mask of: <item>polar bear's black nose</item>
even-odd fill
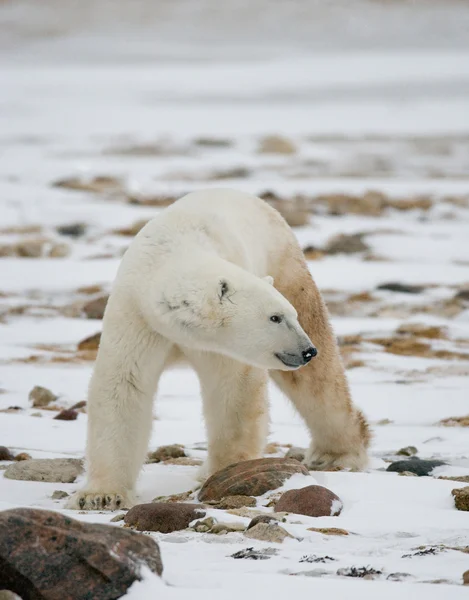
[[[312,358],[314,358],[317,354],[317,350],[315,347],[311,347],[306,350],[302,352],[302,356],[304,364],[306,364],[310,362]]]

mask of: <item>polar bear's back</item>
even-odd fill
[[[236,190],[216,188],[197,191],[188,194],[163,211],[154,221],[153,227],[169,229],[174,236],[174,241],[178,243],[186,242],[194,235],[198,235],[204,230],[217,245],[225,258],[259,274],[269,268],[269,260],[277,260],[286,244],[290,244],[294,238],[292,232],[278,212],[256,196]]]

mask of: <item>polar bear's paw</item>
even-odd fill
[[[94,491],[82,490],[75,493],[66,503],[66,508],[74,510],[106,510],[113,511],[126,508],[131,508],[134,502],[131,494],[127,493],[105,492],[102,493]]]
[[[309,470],[317,471],[338,470],[345,469],[355,471],[360,471],[366,468],[368,460],[365,449],[360,449],[354,452],[343,453],[341,454],[310,449],[307,453],[303,462]]]

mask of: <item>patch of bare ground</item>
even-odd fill
[[[413,323],[400,326],[395,334],[384,337],[357,334],[338,337],[339,347],[345,364],[355,360],[356,353],[363,351],[362,343],[371,343],[382,347],[385,352],[401,356],[410,356],[435,359],[469,361],[469,352],[461,352],[458,348],[467,346],[464,341],[453,341],[453,348],[432,347],[431,341],[438,340],[448,340],[446,328],[434,326],[430,327]]]
[[[53,258],[64,258],[70,254],[70,247],[64,243],[56,243],[55,241],[45,237],[26,237],[14,243],[4,244],[0,244],[0,257],[31,258],[42,258],[46,257]]]
[[[469,427],[469,414],[464,416],[456,417],[451,417],[443,419],[437,424],[448,427]]]
[[[52,187],[76,191],[90,192],[96,194],[106,194],[119,192],[124,193],[124,183],[121,179],[114,176],[104,175],[97,175],[91,178],[74,176],[61,179],[53,182]]]

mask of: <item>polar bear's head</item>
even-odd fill
[[[168,272],[159,288],[156,329],[176,343],[202,350],[217,352],[251,365],[267,369],[293,370],[305,365],[317,354],[317,350],[299,324],[296,310],[273,286],[271,277],[260,278],[226,261],[212,258],[203,262],[188,261],[187,266],[171,269],[173,277]]]

